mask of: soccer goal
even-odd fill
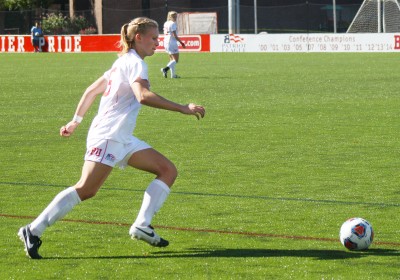
[[[365,33],[391,33],[400,32],[400,6],[398,0],[364,0],[361,6],[349,27],[346,33],[358,33],[356,32]]]
[[[195,12],[197,13],[191,12],[186,12],[184,13],[179,13],[178,15],[177,22],[179,34],[217,34],[217,12]]]

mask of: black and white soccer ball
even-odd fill
[[[340,231],[340,240],[343,245],[349,250],[366,250],[372,244],[374,237],[374,232],[372,227],[370,223],[365,219],[357,217],[349,219],[342,224]]]

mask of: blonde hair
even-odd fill
[[[167,21],[172,20],[177,17],[178,13],[175,11],[170,11],[169,13],[168,11],[167,20]]]
[[[135,38],[136,34],[145,34],[149,28],[157,28],[158,30],[158,23],[155,21],[146,17],[139,17],[134,19],[128,23],[124,24],[121,29],[121,38],[119,44],[119,48],[120,46],[121,50],[120,54],[124,54],[128,52],[130,48],[131,49],[134,48],[135,42]]]

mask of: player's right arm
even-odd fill
[[[102,76],[89,86],[83,94],[77,107],[75,113],[74,119],[64,126],[61,127],[60,131],[60,135],[65,137],[69,137],[80,123],[84,116],[91,106],[98,95],[104,93],[105,89],[106,91],[108,80],[103,76]]]

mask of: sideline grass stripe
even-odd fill
[[[250,232],[232,231],[220,230],[206,229],[183,227],[165,226],[159,225],[155,225],[155,227],[170,230],[182,231],[199,232],[222,234],[240,235],[256,237],[265,237],[286,239],[303,240],[325,241],[328,242],[338,242],[338,239],[334,238],[326,238],[306,236],[285,235],[264,233]],[[74,219],[64,219],[60,221],[78,223],[92,224],[101,225],[108,225],[129,227],[132,224],[115,222],[101,221],[80,220]],[[24,216],[4,214],[0,213],[0,217],[19,219],[34,219],[34,216]],[[388,245],[398,247],[400,247],[400,243],[396,242],[374,242],[374,244],[379,245]]]
[[[226,194],[204,193],[196,192],[185,192],[173,191],[173,194],[182,195],[204,196],[215,197],[225,197],[251,199],[269,200],[282,201],[295,201],[317,203],[342,204],[347,205],[353,204],[354,205],[364,205],[368,206],[389,207],[400,207],[400,203],[390,203],[370,202],[350,201],[328,200],[323,200],[304,198],[277,197],[261,196],[242,195]],[[0,185],[10,185],[33,186],[56,187],[65,188],[65,185],[45,184],[37,183],[11,182],[0,182]],[[116,191],[143,192],[143,189],[129,189],[121,188],[105,187],[101,190]]]
[[[279,197],[257,196],[245,196],[241,195],[223,194],[200,193],[188,192],[173,192],[176,194],[189,195],[210,196],[214,196],[238,198],[257,199],[266,200],[291,201],[312,202],[319,203],[342,204],[347,204],[345,205],[352,204],[362,205],[377,206],[385,207],[390,206],[399,207],[400,205],[400,204],[396,203],[380,203],[366,202],[350,201],[328,200],[323,200],[303,198],[297,198]]]

